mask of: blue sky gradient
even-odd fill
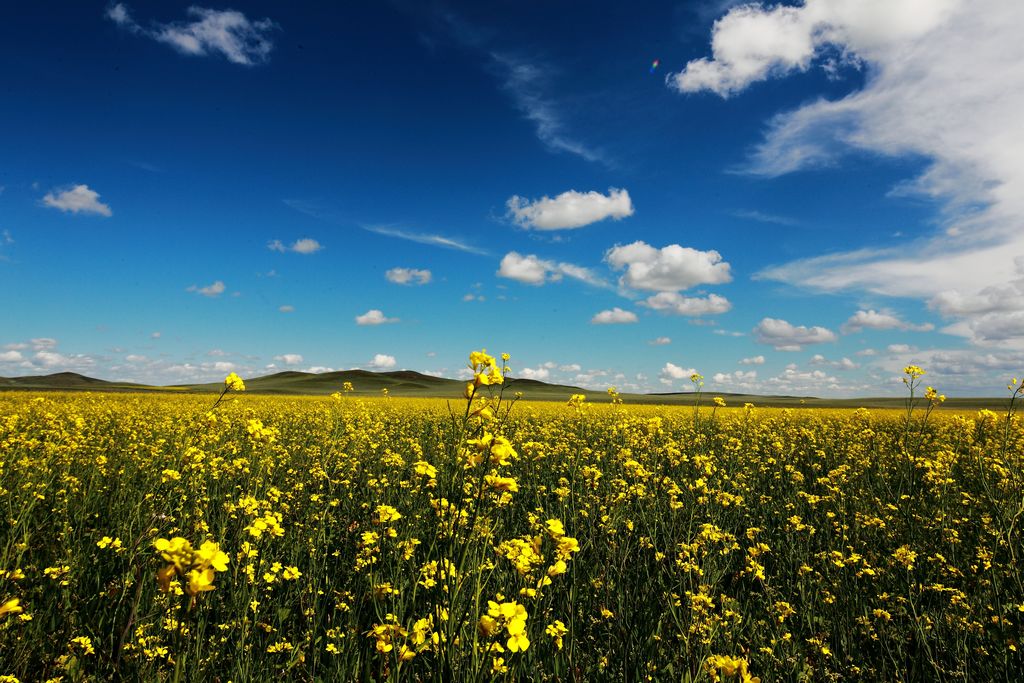
[[[5,102],[0,129],[0,286],[5,293],[0,338],[0,376],[73,370],[102,378],[164,383],[219,379],[230,370],[250,377],[285,369],[410,369],[456,377],[471,349],[509,352],[521,377],[630,391],[685,390],[692,369],[704,374],[708,391],[860,396],[898,393],[901,367],[917,362],[948,395],[995,394],[1024,366],[1024,210],[1012,196],[1024,175],[1013,155],[1024,133],[1001,126],[1023,92],[1019,70],[980,74],[964,95],[943,99],[946,63],[911,70],[906,47],[924,53],[953,34],[980,63],[972,40],[995,41],[1017,58],[1020,42],[999,28],[1022,14],[1014,3],[941,1],[915,14],[916,0],[864,4],[865,18],[837,0],[756,8],[721,2],[571,5],[546,3],[366,3],[327,8],[317,4],[70,3],[20,7],[0,27]],[[779,19],[796,28],[752,56],[751,36],[772,37]],[[638,242],[654,248],[617,268],[613,250]],[[792,35],[818,40],[807,54],[792,56]],[[945,103],[926,118],[910,115],[930,97]],[[397,284],[392,268],[430,271]],[[679,261],[654,262],[660,249],[681,248]],[[630,274],[666,266],[659,280]],[[513,196],[534,213],[510,211]]]

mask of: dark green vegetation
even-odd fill
[[[348,370],[321,374],[287,371],[245,380],[247,392],[259,394],[297,395],[327,395],[341,390],[343,382],[351,382],[356,396],[380,395],[385,388],[391,396],[434,398],[461,398],[465,381],[435,377],[408,370],[377,373],[363,370]],[[220,383],[156,386],[124,382],[112,382],[88,377],[75,373],[65,372],[50,375],[0,378],[0,390],[113,391],[153,391],[183,393],[218,393],[224,386]],[[706,392],[701,397],[702,404],[708,404],[713,396],[722,396],[730,406],[739,406],[748,402],[761,407],[853,408],[905,408],[905,397],[887,397],[840,399],[774,395],[770,396]],[[571,394],[584,394],[590,402],[610,402],[606,392],[589,390],[573,386],[552,384],[530,379],[510,379],[506,392],[522,392],[524,399],[544,401],[566,401]],[[674,393],[620,394],[626,402],[635,404],[692,405],[697,397],[692,391]],[[943,407],[948,409],[973,410],[985,408],[1006,411],[1008,398],[963,397],[948,399]]]

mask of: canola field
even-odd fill
[[[527,403],[503,391],[504,363],[478,351],[465,401],[353,397],[343,390],[323,399],[248,395],[241,380],[231,375],[219,400],[207,395],[0,393],[0,681],[491,681],[1019,681],[1024,674],[1021,651],[1024,616],[1024,423],[1011,411],[958,414],[943,410],[937,391],[923,392],[920,368],[908,368],[908,387],[921,396],[907,411],[836,411],[725,406],[710,396],[689,408],[586,403]]]

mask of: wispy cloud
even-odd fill
[[[489,255],[487,251],[465,243],[455,238],[434,234],[413,232],[386,225],[361,225],[360,227],[366,231],[381,235],[410,241],[440,247],[481,255]]]
[[[449,12],[440,16],[445,28],[452,37],[464,46],[479,52],[485,59],[486,68],[495,76],[503,90],[508,93],[516,107],[526,119],[534,125],[537,138],[551,150],[570,153],[592,162],[609,163],[603,152],[579,140],[567,130],[563,108],[556,97],[552,95],[552,81],[556,71],[541,58],[525,56],[522,52],[494,46],[493,36]]]
[[[331,207],[318,201],[303,199],[284,199],[283,202],[290,208],[306,215],[332,224],[354,226],[371,233],[438,247],[451,249],[479,255],[489,255],[488,251],[469,244],[456,237],[414,231],[392,224],[363,223],[345,216]],[[272,242],[267,246],[273,249],[277,246]]]
[[[605,154],[576,139],[566,132],[566,126],[556,101],[545,93],[551,70],[541,64],[506,52],[489,52],[494,69],[502,80],[502,87],[512,97],[513,101],[524,117],[534,124],[537,138],[551,149],[570,153],[592,162],[606,162]]]
[[[268,36],[277,26],[269,19],[251,20],[242,13],[234,10],[218,10],[192,6],[187,9],[189,20],[167,23],[153,22],[150,27],[144,27],[133,18],[126,4],[118,3],[109,6],[105,16],[123,29],[133,34],[144,36],[169,45],[183,54],[198,56],[220,54],[233,63],[247,66],[267,62],[274,45]]]
[[[875,247],[808,258],[763,270],[758,277],[824,291],[859,290],[897,297],[918,297],[956,321],[945,330],[963,334],[976,344],[1018,345],[1024,342],[1024,298],[1006,284],[1024,277],[1024,164],[1024,138],[1013,124],[1024,107],[1024,70],[1006,66],[1024,64],[1024,45],[1017,31],[1024,19],[1024,4],[1010,0],[935,0],[931,2],[894,0],[876,3],[745,4],[728,12],[712,29],[710,57],[692,61],[668,83],[682,92],[712,91],[728,98],[757,82],[819,66],[830,70],[854,62],[865,65],[869,75],[862,88],[836,100],[818,98],[772,118],[745,171],[770,178],[805,169],[834,164],[849,150],[925,161],[924,172],[893,187],[892,196],[917,195],[940,202],[942,230],[899,249]],[[968,310],[948,310],[948,301],[975,301],[994,298],[999,314]],[[837,50],[844,58],[836,65]]]
[[[751,210],[739,209],[729,213],[734,217],[752,220],[764,223],[774,224],[786,226],[797,226],[801,224],[795,219],[783,216],[771,214],[756,210]]]

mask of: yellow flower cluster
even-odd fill
[[[167,565],[157,572],[157,578],[161,591],[167,594],[171,589],[171,582],[176,577],[185,579],[186,583],[184,590],[194,600],[197,594],[215,589],[214,581],[215,573],[226,571],[229,560],[228,555],[222,551],[216,542],[207,540],[197,549],[193,548],[190,542],[182,537],[174,537],[170,539],[158,538],[153,545]]]

